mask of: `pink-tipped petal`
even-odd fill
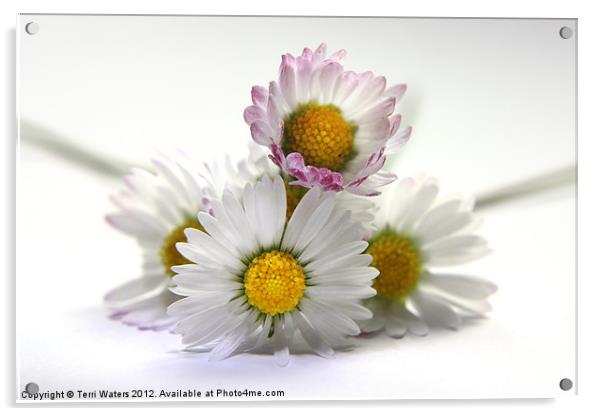
[[[282,93],[286,101],[291,108],[294,108],[296,104],[296,87],[295,72],[294,68],[290,65],[285,65],[281,71],[280,82]]]
[[[255,122],[264,118],[265,116],[265,112],[259,107],[255,105],[251,106],[250,106],[245,109],[243,114],[245,122],[250,125]]]
[[[390,127],[387,136],[389,138],[393,137],[398,130],[400,126],[401,122],[401,115],[399,114],[395,114],[389,118]]]
[[[405,93],[407,89],[407,85],[405,84],[397,84],[385,90],[383,95],[388,97],[392,97],[396,99],[398,101],[402,98]]]
[[[345,58],[347,54],[347,51],[343,49],[341,49],[330,56],[329,60],[336,62],[342,62]]]
[[[269,133],[270,129],[268,125],[262,121],[257,121],[250,125],[251,137],[258,143],[264,145],[269,145],[272,141]]]
[[[259,86],[253,86],[251,92],[252,100],[253,104],[258,106],[263,107],[267,104],[268,92],[265,87]]]

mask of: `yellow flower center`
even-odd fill
[[[171,269],[172,266],[187,264],[191,264],[191,261],[187,259],[178,252],[176,248],[176,242],[184,242],[188,241],[183,231],[187,228],[194,228],[204,232],[205,231],[196,218],[190,218],[171,232],[164,240],[159,253],[165,269],[166,274],[172,278],[175,274]]]
[[[307,191],[307,188],[300,186],[291,185],[287,182],[285,182],[286,198],[287,202],[287,206],[286,217],[287,221],[290,219],[295,209]]]
[[[249,265],[244,275],[244,287],[249,303],[265,314],[274,315],[290,311],[295,308],[303,296],[305,287],[305,277],[302,268],[295,258],[288,254],[277,250],[273,250],[255,257]]]
[[[340,171],[353,156],[353,140],[357,127],[344,119],[339,109],[333,105],[321,105],[311,102],[301,106],[287,118],[285,122],[283,148],[286,153],[298,152],[302,155],[306,164],[321,168],[327,168],[333,171]]]
[[[373,288],[377,291],[377,295],[388,298],[393,299],[403,298],[412,292],[416,287],[421,274],[421,257],[419,252],[413,242],[407,237],[390,230],[385,230],[370,241],[367,251],[373,257],[372,266],[378,269],[380,272],[379,276],[373,281]]]

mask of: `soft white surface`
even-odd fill
[[[413,137],[394,168],[401,176],[423,170],[441,177],[445,191],[479,191],[574,161],[574,42],[560,40],[558,29],[572,21],[420,20],[304,20],[177,18],[35,16],[40,32],[20,39],[20,115],[54,129],[103,154],[142,163],[156,149],[176,145],[208,158],[224,152],[242,154],[249,138],[242,116],[252,83],[264,83],[276,76],[280,53],[328,41],[330,49],[347,48],[349,68],[386,74],[390,82],[407,82],[410,90],[400,107],[406,122],[416,127]],[[558,380],[574,376],[574,190],[570,188],[485,211],[486,221],[482,231],[496,251],[492,256],[462,269],[495,281],[501,288],[492,300],[495,308],[489,319],[465,326],[459,332],[435,331],[427,339],[408,337],[400,342],[382,337],[361,340],[358,350],[327,360],[312,356],[294,357],[290,366],[280,370],[268,356],[240,356],[225,362],[207,363],[205,358],[180,355],[177,336],[139,332],[106,319],[101,303],[102,293],[139,273],[138,249],[132,242],[109,228],[101,217],[110,208],[106,198],[118,184],[22,144],[18,183],[17,288],[18,388],[33,380],[48,389],[149,388],[225,388],[284,389],[288,398],[437,397],[550,397],[560,394]],[[19,30],[32,18],[24,16]]]

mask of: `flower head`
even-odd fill
[[[203,196],[206,185],[189,160],[183,154],[161,155],[153,160],[153,172],[137,168],[132,169],[131,173],[124,178],[125,187],[110,198],[118,210],[106,216],[107,222],[117,229],[135,238],[143,250],[142,276],[117,287],[106,294],[105,301],[113,311],[112,317],[139,328],[156,330],[168,328],[175,320],[167,315],[164,310],[178,297],[167,290],[173,274],[170,267],[187,262],[174,247],[176,242],[185,240],[184,229],[191,227],[203,229],[196,219],[197,212],[204,209]]]
[[[474,233],[478,220],[472,210],[473,202],[471,198],[454,197],[434,205],[439,189],[434,178],[413,179],[409,178],[400,182],[397,189],[383,196],[388,200],[376,221],[376,231],[370,239],[367,251],[373,258],[372,266],[381,272],[372,285],[378,294],[365,303],[374,313],[373,319],[359,322],[363,331],[370,332],[384,328],[391,337],[401,337],[408,331],[418,335],[426,335],[429,326],[459,327],[462,315],[480,316],[491,309],[486,299],[497,289],[494,284],[480,278],[444,272],[433,272],[430,268],[460,264],[482,257],[489,252],[486,241]]]
[[[212,212],[212,201],[220,195],[227,186],[241,191],[246,182],[253,180],[266,171],[274,173],[277,169],[258,153],[259,146],[254,145],[255,149],[245,158],[233,165],[227,157],[210,164],[195,163],[182,152],[158,155],[152,162],[152,171],[135,168],[124,179],[125,187],[110,198],[118,210],[106,216],[107,222],[117,229],[135,238],[143,252],[142,276],[110,291],[105,297],[106,304],[113,310],[112,317],[139,328],[159,330],[170,327],[175,320],[165,314],[167,306],[179,298],[168,290],[174,274],[171,267],[189,263],[176,248],[176,243],[186,241],[184,230],[188,228],[204,229],[197,219],[198,212]]]
[[[336,205],[333,193],[312,189],[303,196],[288,222],[286,217],[287,203],[285,185],[281,177],[264,176],[258,183],[246,185],[241,199],[228,190],[224,192],[222,200],[213,204],[214,216],[201,212],[198,218],[205,231],[186,229],[187,243],[178,243],[177,248],[192,264],[172,267],[175,272],[173,292],[185,297],[168,307],[168,313],[181,319],[175,328],[189,347],[201,347],[210,350],[210,359],[222,359],[239,352],[267,349],[273,352],[280,364],[286,364],[295,339],[300,340],[321,356],[331,356],[335,348],[349,344],[348,336],[357,335],[360,331],[354,320],[370,318],[371,312],[360,304],[360,300],[373,296],[376,291],[370,286],[378,271],[369,266],[372,258],[364,252],[369,244],[362,240],[360,230],[350,219],[351,214]]]
[[[294,183],[307,187],[318,186],[326,190],[340,191],[344,190],[361,195],[375,195],[379,193],[376,189],[393,181],[396,175],[381,172],[387,154],[402,145],[410,136],[411,128],[400,129],[401,116],[394,113],[395,106],[407,88],[402,84],[386,88],[386,78],[367,72],[359,73],[344,70],[342,62],[346,52],[342,50],[330,56],[326,56],[326,47],[323,43],[314,52],[307,48],[297,57],[289,54],[283,55],[278,81],[271,81],[268,89],[258,86],[253,87],[251,93],[253,104],[245,110],[244,117],[250,128],[254,141],[270,148],[272,160],[287,174],[297,179]]]

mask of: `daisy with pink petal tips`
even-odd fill
[[[344,69],[342,62],[346,52],[342,50],[328,56],[326,52],[326,45],[322,44],[315,51],[305,48],[300,56],[296,57],[290,54],[282,55],[278,81],[271,81],[268,89],[255,85],[251,92],[253,104],[245,109],[244,116],[255,142],[270,148],[272,161],[294,180],[290,183],[310,188],[318,186],[326,190],[341,191],[345,190],[355,194],[373,196],[380,193],[377,189],[395,180],[396,175],[381,171],[387,155],[396,150],[409,139],[411,127],[401,128],[401,115],[394,112],[396,105],[406,91],[406,85],[400,84],[387,88],[385,77],[375,75],[371,72],[358,73]]]

